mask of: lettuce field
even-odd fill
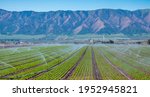
[[[135,44],[129,45],[108,45],[110,44],[104,45],[105,44],[97,45],[77,45],[73,44],[71,45],[51,45],[33,46],[27,47],[5,48],[1,48],[0,51],[0,79],[3,80],[150,80],[150,46],[144,45],[133,45]]]

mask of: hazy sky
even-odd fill
[[[34,10],[32,11],[43,11],[60,10],[87,10],[100,9],[105,8],[120,9],[135,10],[140,9],[144,9],[149,8],[150,10],[150,0],[0,0],[0,9],[3,9],[13,11]]]

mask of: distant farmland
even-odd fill
[[[22,47],[10,48],[4,49],[0,49],[0,79],[3,80],[150,80],[150,46],[144,45],[119,45],[101,44],[99,45],[44,45],[40,46]]]

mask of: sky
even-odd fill
[[[0,0],[0,9],[3,9],[11,11],[25,11],[29,10],[36,11],[48,11],[65,10],[91,10],[108,8],[115,9],[135,10],[140,9],[150,9],[150,0]]]

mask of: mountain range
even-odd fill
[[[8,11],[1,9],[0,10],[0,33],[3,34],[7,35],[20,34],[30,35],[47,34],[54,34],[58,35],[62,34],[65,35],[69,35],[96,34],[112,34],[121,33],[129,35],[134,34],[141,34],[146,33],[150,34],[150,9],[144,9],[132,11],[127,10],[115,9],[100,9],[96,10],[80,11],[69,11],[71,10],[63,11],[59,10],[59,11],[40,12],[28,11],[19,11],[21,12],[13,11]]]

